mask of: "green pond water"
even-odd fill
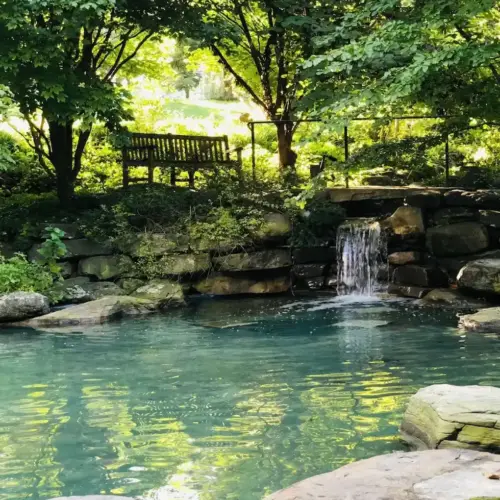
[[[162,500],[255,499],[304,478],[336,468],[352,461],[404,448],[396,434],[407,399],[421,386],[437,383],[500,385],[500,344],[496,337],[457,332],[455,313],[420,309],[398,302],[349,303],[329,298],[309,300],[266,299],[200,301],[185,311],[71,332],[45,333],[19,330],[0,334],[0,500],[45,499],[60,496],[94,494],[117,494]]]

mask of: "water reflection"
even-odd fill
[[[421,386],[438,382],[500,384],[500,374],[496,367],[499,349],[495,338],[458,334],[454,328],[455,317],[438,312],[423,313],[400,304],[347,304],[327,298],[319,301],[248,300],[206,302],[173,316],[147,319],[94,329],[84,334],[35,334],[20,332],[0,336],[0,500],[35,499],[88,494],[118,494],[162,500],[259,499],[265,494],[310,475],[320,473],[358,459],[401,448],[396,432],[406,399]]]

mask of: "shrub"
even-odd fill
[[[17,291],[36,292],[44,294],[48,294],[53,284],[54,279],[52,273],[46,268],[40,264],[28,261],[24,255],[18,254],[10,259],[6,259],[0,256],[0,293],[9,293]]]

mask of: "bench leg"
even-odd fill
[[[176,186],[176,174],[175,167],[171,167],[171,172],[170,176],[171,186]]]
[[[148,169],[148,182],[149,184],[153,184],[154,180],[154,168],[153,166],[149,166]]]
[[[189,187],[193,189],[194,189],[195,185],[195,171],[191,169],[190,169],[188,173],[189,177]]]
[[[126,189],[129,185],[129,167],[125,165],[123,165],[123,185]]]

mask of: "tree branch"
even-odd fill
[[[235,79],[237,84],[246,90],[250,95],[256,104],[263,108],[266,112],[270,111],[268,107],[265,102],[261,99],[251,87],[234,69],[229,62],[224,56],[220,50],[215,44],[211,44],[210,48],[216,57],[218,57],[220,62],[223,66]]]

